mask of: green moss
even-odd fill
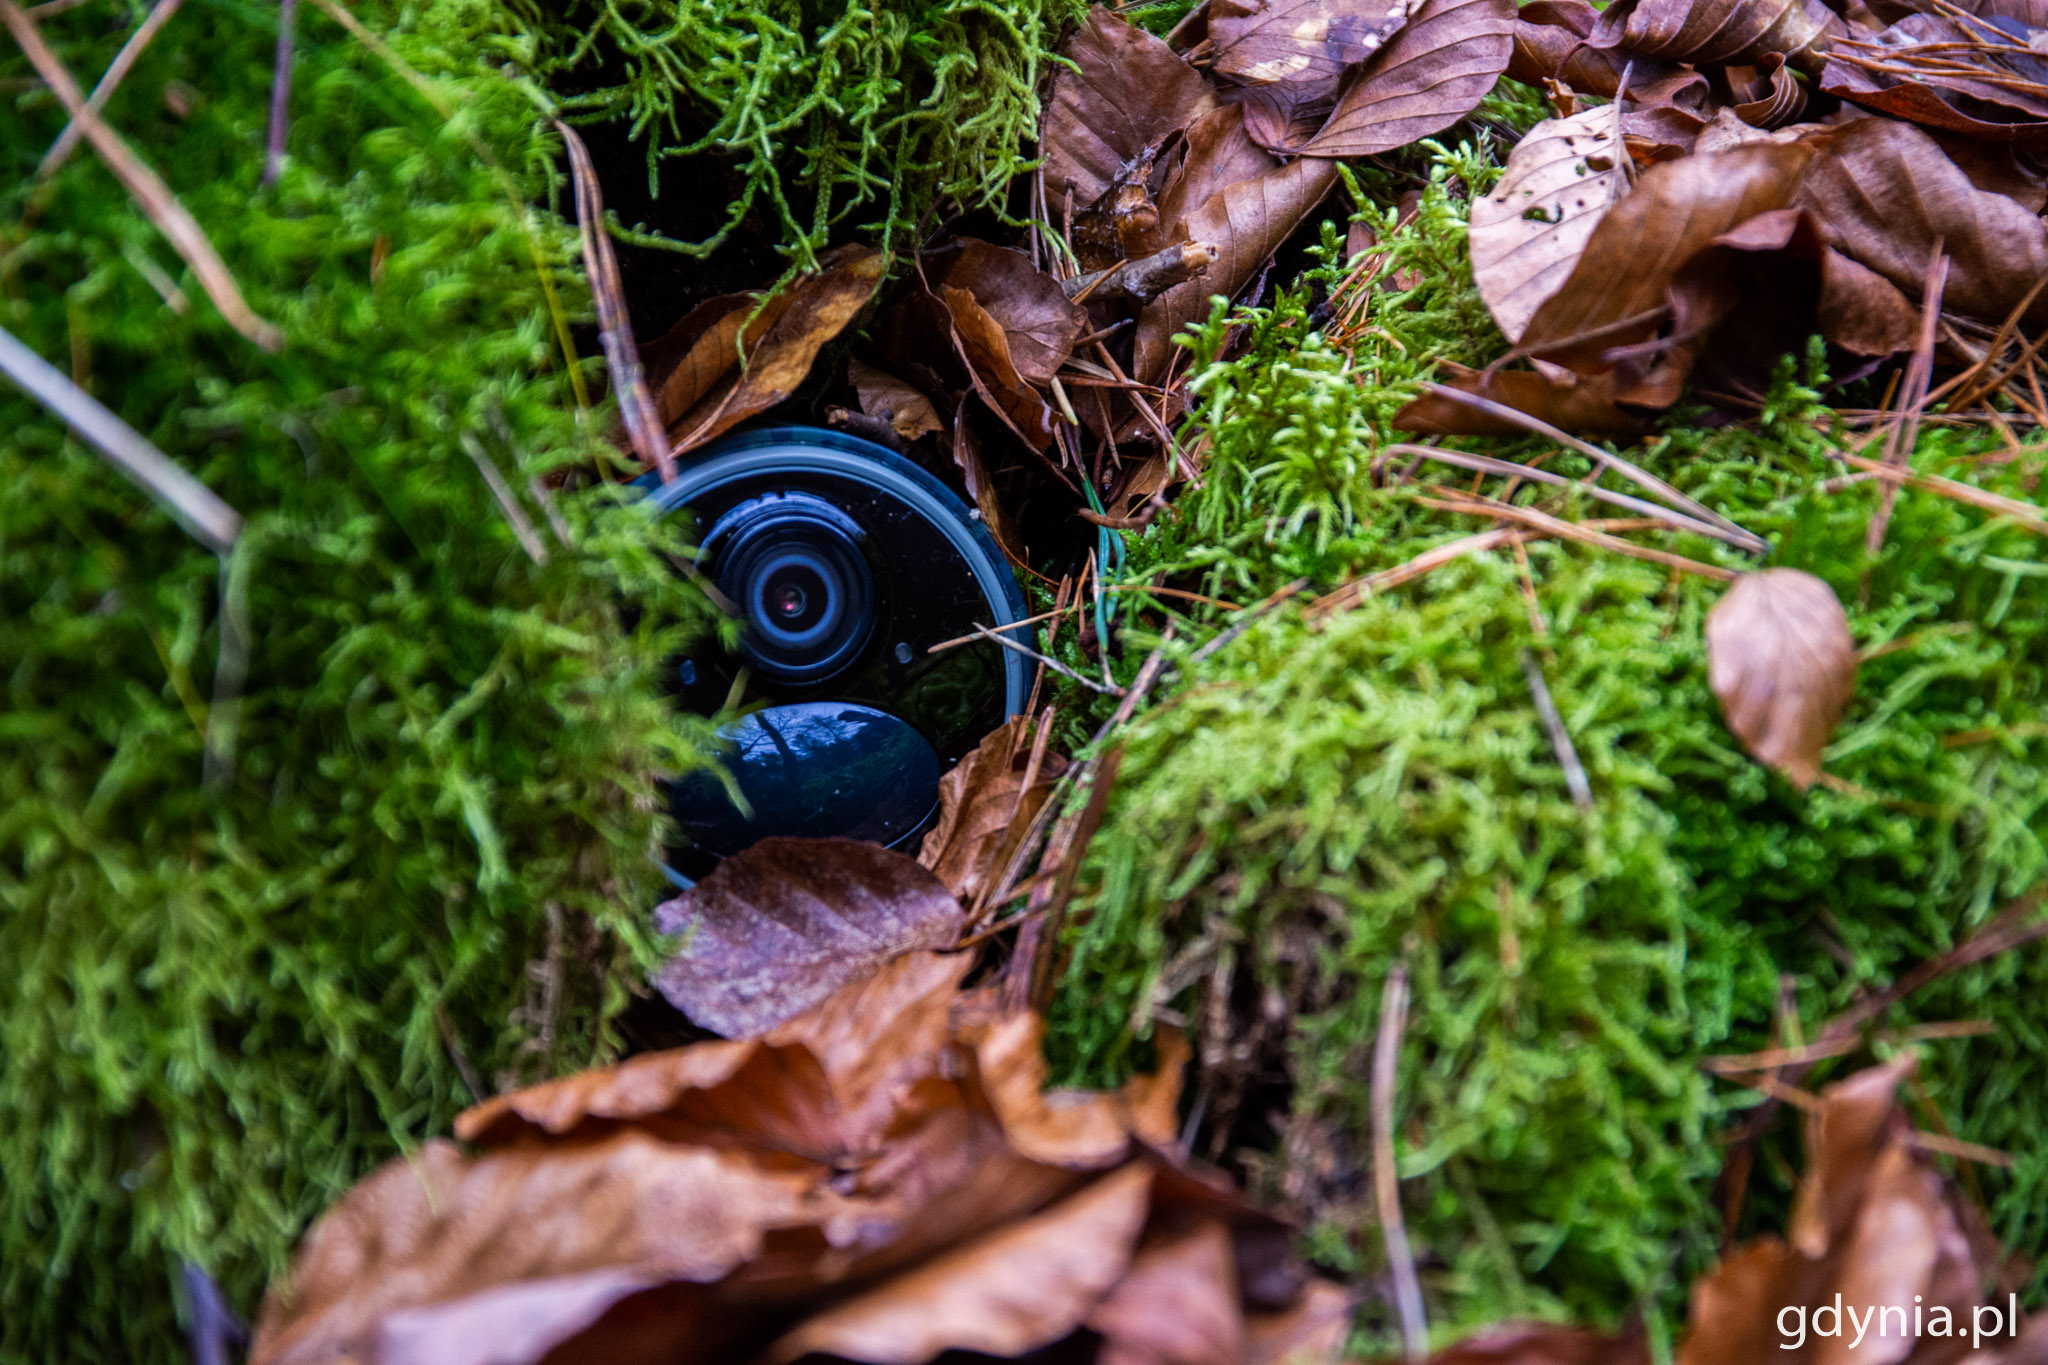
[[[889,249],[943,198],[971,208],[999,204],[1014,175],[1031,165],[1024,149],[1036,136],[1039,86],[1062,25],[1086,9],[1080,0],[744,0],[579,0],[563,6],[514,0],[526,34],[516,48],[552,84],[581,90],[562,101],[574,118],[627,119],[646,149],[650,194],[665,184],[698,196],[707,182],[719,187],[713,198],[726,205],[724,225],[700,242],[634,234],[634,241],[708,255],[752,212],[771,220],[796,265],[807,266],[835,228],[855,220]]]
[[[1714,431],[1674,426],[1635,458],[1773,542],[1772,562],[1816,572],[1843,596],[1866,661],[1826,765],[1840,785],[1799,794],[1742,755],[1706,686],[1701,621],[1722,585],[1585,547],[1542,541],[1528,548],[1546,633],[1538,635],[1508,553],[1468,557],[1314,628],[1287,608],[1186,673],[1135,723],[1075,917],[1049,1044],[1067,1079],[1120,1075],[1155,1019],[1185,1017],[1199,1033],[1211,1127],[1256,1136],[1270,1110],[1275,1154],[1248,1162],[1267,1187],[1312,1209],[1317,1252],[1367,1275],[1383,1264],[1364,1174],[1368,1062],[1388,967],[1405,962],[1416,985],[1399,1086],[1403,1198],[1437,1328],[1446,1336],[1517,1313],[1607,1323],[1641,1312],[1665,1341],[1721,1231],[1708,1197],[1722,1158],[1716,1136],[1755,1096],[1704,1077],[1702,1055],[1766,1045],[1780,973],[1792,976],[1808,1026],[1954,942],[2044,872],[2048,818],[2040,748],[2048,734],[2048,545],[2008,523],[1929,494],[1903,494],[1879,561],[1862,556],[1874,485],[1838,487],[1810,359],[1803,386],[1789,361],[1761,422]],[[1325,337],[1312,303],[1339,275],[1325,266],[1269,309],[1242,314],[1243,351],[1217,362],[1231,319],[1218,313],[1201,339],[1196,426],[1211,441],[1204,485],[1130,549],[1132,569],[1247,602],[1301,574],[1324,588],[1484,527],[1417,505],[1415,490],[1372,477],[1390,415],[1437,356],[1481,363],[1502,346],[1473,293],[1462,249],[1462,193],[1488,183],[1484,159],[1463,148],[1439,154],[1416,224],[1385,239],[1421,282],[1375,296],[1346,355]],[[2015,1152],[2015,1168],[1983,1177],[1995,1227],[2023,1255],[2048,1250],[2048,1095],[2048,958],[2037,952],[1992,961],[1917,995],[1892,1021],[1988,1018],[1996,1033],[1926,1047],[1925,1093],[1961,1135]],[[1995,436],[1927,429],[1914,464],[2025,498],[2048,449],[2007,461]],[[1592,780],[1592,808],[1574,808],[1522,668],[1532,650]],[[1795,1141],[1781,1124],[1760,1163],[1748,1220],[1768,1225],[1781,1214]],[[1703,538],[1645,537],[1695,558],[1740,567],[1742,559]],[[1182,658],[1224,618],[1209,612],[1182,620]],[[1133,629],[1120,677],[1157,641]],[[1424,468],[1420,477],[1469,486],[1471,476]],[[1537,443],[1478,443],[1526,459]],[[1582,476],[1589,463],[1568,454],[1549,467]],[[1101,703],[1070,696],[1084,728]]]
[[[268,357],[229,329],[141,211],[92,155],[82,152],[39,192],[34,167],[65,121],[12,44],[1,44],[0,324],[64,368],[250,519],[227,575],[245,595],[250,642],[232,779],[209,787],[202,751],[220,647],[222,565],[10,384],[0,394],[0,962],[0,1361],[181,1360],[170,1283],[180,1257],[212,1270],[247,1311],[310,1216],[377,1160],[444,1127],[468,1099],[462,1058],[486,1081],[550,1073],[601,1055],[656,892],[651,772],[695,762],[696,740],[658,701],[654,671],[703,613],[655,556],[664,543],[594,472],[617,478],[604,411],[579,412],[557,339],[589,313],[572,230],[522,200],[545,191],[554,149],[529,97],[480,59],[502,13],[480,2],[362,10],[459,110],[451,122],[319,12],[302,6],[289,161],[275,188],[260,187],[275,8],[199,0],[169,23],[109,105],[108,118],[181,196],[287,347]],[[61,58],[90,85],[127,33],[96,6],[43,22]],[[522,550],[471,456],[496,463],[549,554],[542,566]],[[574,471],[554,523],[529,480]],[[630,599],[651,609],[629,629],[617,608]],[[147,280],[153,272],[177,285],[175,308]]]

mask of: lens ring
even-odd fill
[[[788,685],[816,685],[841,673],[859,657],[873,631],[876,612],[873,574],[861,546],[862,530],[837,507],[803,494],[775,494],[744,503],[722,516],[705,543],[721,591],[740,608],[745,624],[740,653],[762,677]]]

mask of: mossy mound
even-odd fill
[[[525,51],[539,75],[567,93],[561,103],[571,119],[625,122],[645,152],[649,194],[685,221],[718,225],[696,240],[677,240],[679,233],[627,232],[635,242],[702,256],[716,250],[751,213],[769,222],[796,266],[809,267],[832,233],[854,225],[889,249],[906,245],[920,218],[944,198],[971,209],[1000,203],[1014,176],[1031,166],[1027,147],[1036,137],[1040,87],[1062,24],[1087,8],[1083,0],[782,0],[579,0],[556,6],[515,0],[529,38]]]
[[[1127,1067],[1153,1020],[1182,1018],[1196,1030],[1211,1133],[1273,1151],[1244,1157],[1272,1191],[1310,1211],[1320,1253],[1368,1279],[1384,1266],[1368,1180],[1369,1062],[1387,970],[1405,962],[1415,986],[1399,1088],[1401,1190],[1435,1325],[1446,1336],[1519,1314],[1611,1324],[1638,1312],[1666,1343],[1723,1230],[1709,1196],[1723,1158],[1718,1136],[1757,1096],[1705,1077],[1702,1056],[1768,1046],[1781,973],[1791,977],[1808,1028],[1962,938],[2048,866],[2048,543],[2007,523],[1931,494],[1903,494],[1878,561],[1863,558],[1875,484],[1832,487],[1828,417],[1788,360],[1770,409],[1751,427],[1670,430],[1633,457],[1774,544],[1771,562],[1816,572],[1846,601],[1863,661],[1854,704],[1827,753],[1832,784],[1801,795],[1739,751],[1706,684],[1701,622],[1723,585],[1579,545],[1529,545],[1541,634],[1508,551],[1466,558],[1314,627],[1288,607],[1181,676],[1133,726],[1074,921],[1049,1043],[1067,1078],[1103,1080]],[[1242,314],[1243,350],[1199,372],[1197,429],[1210,440],[1204,483],[1130,549],[1134,574],[1178,573],[1207,592],[1249,603],[1301,574],[1325,588],[1485,527],[1417,504],[1417,489],[1371,471],[1390,416],[1434,357],[1481,361],[1491,332],[1463,261],[1462,194],[1489,181],[1484,157],[1441,154],[1415,223],[1383,237],[1409,289],[1386,283],[1334,344],[1322,295],[1344,272],[1325,265],[1271,307]],[[1923,1095],[1963,1137],[2014,1152],[2015,1168],[1981,1178],[1996,1231],[2023,1255],[2047,1250],[2048,957],[2035,950],[1964,971],[1913,997],[1889,1022],[1990,1020],[1990,1035],[1927,1044]],[[2048,450],[2007,451],[1997,435],[1927,429],[1915,465],[2026,498]],[[1523,653],[1539,663],[1592,783],[1592,807],[1577,810],[1532,699]],[[1764,1146],[1744,1225],[1776,1226],[1798,1146],[1784,1123]],[[1703,538],[1644,537],[1679,553],[1741,569],[1742,558]],[[1124,678],[1155,640],[1125,640]],[[1570,453],[1547,467],[1577,477],[1591,464]],[[1214,628],[1183,623],[1182,656]],[[1220,314],[1202,344],[1212,358],[1226,340]],[[1471,475],[1423,467],[1420,476],[1469,486]],[[1512,459],[1547,448],[1495,442]],[[1574,517],[1612,511],[1581,499]]]
[[[486,3],[360,11],[456,112],[446,120],[393,68],[312,7],[301,7],[288,160],[275,187],[260,187],[277,10],[204,0],[170,20],[108,106],[107,119],[180,195],[285,347],[268,356],[231,330],[135,202],[85,149],[39,189],[35,167],[65,121],[12,42],[0,42],[8,130],[0,149],[0,324],[71,375],[248,518],[232,558],[220,561],[10,383],[0,389],[0,962],[0,1360],[40,1362],[183,1359],[171,1287],[181,1258],[212,1271],[246,1312],[311,1215],[401,1145],[441,1131],[479,1084],[573,1067],[600,1053],[658,883],[650,774],[694,762],[695,742],[659,701],[654,671],[703,613],[658,559],[659,539],[617,493],[606,411],[578,407],[597,370],[562,349],[589,309],[574,232],[543,209],[557,150],[532,100],[488,60],[506,15]],[[57,54],[89,87],[145,8],[83,6],[42,22]],[[246,679],[220,681],[223,607],[245,623]],[[237,704],[240,733],[209,780],[205,736]],[[484,476],[488,467],[529,527],[530,555]],[[630,599],[650,608],[628,629],[617,608]]]

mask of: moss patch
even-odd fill
[[[1120,1075],[1157,1019],[1184,1019],[1198,1032],[1211,1132],[1272,1142],[1247,1162],[1271,1190],[1312,1211],[1315,1246],[1333,1263],[1370,1276],[1382,1263],[1365,1165],[1368,1060],[1387,968],[1405,961],[1416,985],[1399,1086],[1403,1197],[1437,1328],[1446,1336],[1517,1313],[1612,1323],[1637,1312],[1668,1343],[1691,1278],[1711,1261],[1721,1230],[1708,1196],[1723,1155],[1715,1136],[1754,1095],[1704,1078],[1701,1056],[1766,1045],[1781,973],[1791,977],[1808,1026],[1957,940],[2044,872],[2048,545],[2008,524],[1928,494],[1905,494],[1878,562],[1862,557],[1874,485],[1822,486],[1839,472],[1813,362],[1786,368],[1761,422],[1717,431],[1673,426],[1635,458],[1774,543],[1772,562],[1816,572],[1843,596],[1866,660],[1827,765],[1839,785],[1800,795],[1743,756],[1706,686],[1701,621],[1721,585],[1577,545],[1531,544],[1539,635],[1508,552],[1467,558],[1314,629],[1285,609],[1180,678],[1135,724],[1074,922],[1050,1043],[1067,1078]],[[1483,155],[1439,148],[1415,223],[1382,236],[1414,287],[1385,286],[1335,345],[1320,300],[1342,272],[1326,264],[1268,308],[1213,319],[1203,339],[1196,429],[1210,440],[1206,483],[1131,548],[1131,569],[1248,602],[1301,574],[1325,588],[1484,527],[1417,505],[1416,490],[1372,475],[1390,415],[1438,355],[1479,363],[1502,346],[1473,291],[1462,245],[1463,200],[1491,175]],[[1915,997],[1892,1021],[1991,1019],[1993,1036],[1927,1045],[1923,1092],[1960,1135],[2015,1152],[2016,1168],[1982,1178],[1997,1232],[2030,1256],[2047,1248],[2048,1117],[2037,1081],[2048,1065],[2048,957],[2036,952],[1986,963]],[[1927,429],[1915,466],[2027,497],[2048,451],[2008,452],[1994,435]],[[1522,651],[1535,655],[1592,780],[1593,808],[1576,810],[1530,697]],[[1782,1124],[1760,1160],[1749,1221],[1780,1214],[1796,1141]],[[1652,536],[1680,554],[1745,568],[1734,553],[1699,538]],[[1133,629],[1119,675],[1127,679],[1155,639]],[[1214,631],[1215,615],[1183,618],[1182,652]],[[1230,324],[1247,329],[1233,359],[1217,361]],[[1496,441],[1481,447],[1528,459],[1544,447]],[[1569,454],[1548,467],[1581,476],[1590,465]],[[1610,510],[1582,499],[1565,514],[1592,518]],[[1079,728],[1101,704],[1073,695]]]
[[[658,886],[650,773],[695,762],[696,744],[659,701],[654,671],[703,612],[655,556],[663,541],[614,493],[603,410],[581,411],[561,345],[588,311],[573,231],[527,201],[546,192],[554,150],[529,98],[485,60],[503,11],[480,3],[362,11],[458,110],[446,123],[411,86],[317,11],[302,7],[289,160],[275,188],[259,187],[276,9],[202,0],[171,21],[109,105],[108,117],[181,196],[287,347],[264,356],[227,327],[139,209],[90,153],[36,189],[36,164],[65,121],[11,43],[0,46],[8,131],[0,153],[0,321],[242,511],[249,526],[223,565],[10,384],[0,392],[0,935],[0,1304],[0,1360],[38,1362],[183,1359],[170,1285],[181,1257],[212,1270],[246,1311],[310,1216],[377,1160],[444,1127],[469,1098],[464,1065],[486,1083],[573,1067],[601,1053]],[[240,603],[250,640],[231,780],[208,786],[203,737],[216,697],[223,601]],[[52,45],[88,86],[126,36],[101,6],[45,20]],[[524,552],[478,463],[494,466],[548,558]],[[548,508],[533,481],[576,470]],[[629,630],[617,610],[628,599],[652,608]]]

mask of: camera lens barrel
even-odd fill
[[[857,522],[826,500],[800,491],[777,491],[746,500],[725,513],[704,538],[703,555],[716,566],[719,590],[739,609],[745,625],[741,653],[765,681],[802,686],[823,683],[844,671],[861,653],[872,634],[876,616],[873,574],[861,544],[867,537]]]
[[[937,776],[1027,702],[1032,674],[1027,658],[975,637],[977,626],[1000,629],[1024,618],[1024,598],[995,540],[962,500],[931,474],[873,442],[818,428],[768,427],[729,437],[704,450],[664,486],[650,476],[641,481],[652,514],[689,513],[701,537],[697,566],[742,618],[736,646],[707,642],[676,662],[674,691],[681,706],[707,715],[734,706],[743,714],[721,729],[733,748],[723,761],[744,802],[733,803],[723,782],[700,775],[668,785],[670,809],[692,846],[671,851],[671,865],[695,877],[713,861],[767,835],[845,836],[905,846],[937,811]]]

